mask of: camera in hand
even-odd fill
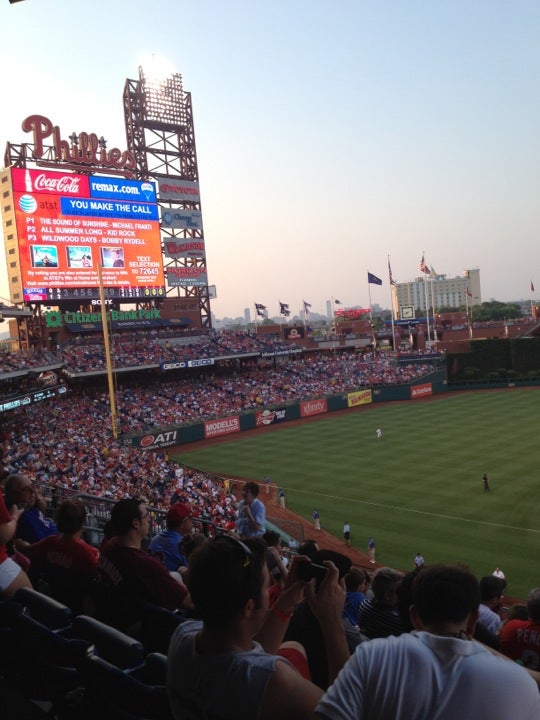
[[[319,583],[324,578],[327,572],[327,568],[325,566],[316,564],[309,561],[304,561],[299,566],[297,572],[298,578],[301,580],[308,581],[314,577]]]

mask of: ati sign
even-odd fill
[[[146,450],[152,450],[156,448],[161,448],[178,444],[178,430],[173,430],[160,433],[149,434],[135,440],[135,443],[138,443],[140,447]]]

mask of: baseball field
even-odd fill
[[[377,561],[401,569],[412,569],[414,555],[420,551],[427,562],[457,562],[466,564],[479,576],[490,573],[498,566],[506,573],[509,595],[525,597],[529,589],[540,584],[540,460],[538,414],[540,389],[529,388],[447,394],[433,399],[375,405],[291,426],[274,426],[262,432],[246,433],[223,442],[177,453],[174,459],[201,469],[263,481],[264,474],[286,491],[287,507],[308,519],[317,508],[323,528],[340,538],[345,520],[351,524],[352,545],[366,552],[368,534],[377,540]],[[486,493],[482,481],[484,472],[489,476],[490,491]],[[382,428],[383,439],[376,438],[376,427]]]

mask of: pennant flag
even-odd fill
[[[368,282],[369,284],[382,285],[382,280],[375,275],[371,273],[368,270],[367,276],[368,274]]]
[[[424,253],[422,256],[422,258],[420,264],[420,269],[422,273],[427,274],[431,274],[430,270],[429,269],[425,263],[424,257]]]
[[[535,290],[534,284],[533,283],[531,279],[530,286],[531,292],[534,292]]]
[[[304,312],[305,314],[309,314],[309,308],[311,308],[311,304],[305,301],[304,302]]]
[[[388,261],[388,267],[389,281],[390,285],[396,285],[396,281],[393,278],[390,262],[389,258]]]
[[[265,313],[264,312],[267,308],[263,304],[259,303],[255,303],[256,314],[261,317],[265,317]]]
[[[280,314],[281,314],[287,317],[291,315],[290,314],[289,304],[283,303],[279,300],[280,310]]]
[[[336,299],[334,301],[336,305],[340,305],[342,304],[340,300]]]
[[[434,266],[430,266],[430,273],[433,275],[437,275],[437,274],[434,268],[432,267]]]

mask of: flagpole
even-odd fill
[[[424,291],[425,303],[426,319],[428,342],[431,342],[430,329],[429,319],[428,300],[427,292],[426,277],[425,266],[422,270],[423,275]],[[425,256],[425,251],[423,251],[422,258],[423,260]]]
[[[373,323],[372,308],[372,304],[370,288],[369,277],[369,272],[368,275],[368,295],[369,299],[370,317],[370,322],[372,333],[373,352],[375,352],[376,348],[376,344],[375,333]]]
[[[469,334],[469,338],[472,339],[472,328],[470,316],[469,311],[469,301],[468,303],[469,295],[470,291],[469,288],[466,288],[465,297],[466,295],[466,313],[468,326]]]
[[[432,308],[433,330],[433,337],[436,347],[438,339],[436,327],[435,316],[434,292],[433,288],[434,278],[434,273],[431,273],[430,277],[431,285],[431,300]]]
[[[394,284],[391,271],[389,255],[388,256],[389,284],[390,290],[390,297],[391,319],[392,341],[392,346],[395,353],[396,351],[395,333],[394,314],[393,290]]]

